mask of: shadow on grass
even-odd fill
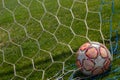
[[[57,54],[57,55],[53,56],[53,59],[57,61],[57,60],[61,60],[63,61],[66,59],[70,56],[71,51],[68,51],[68,52],[62,52],[61,54]],[[47,58],[43,60],[40,60],[39,59],[35,62],[35,68],[38,69],[36,68],[38,65],[40,68],[41,66],[44,67],[44,66],[41,65],[49,65],[48,62],[50,62],[51,58]],[[10,70],[6,70],[6,68],[4,68],[5,70],[3,72],[0,72],[0,78],[2,79],[3,78],[6,77],[7,74],[8,76],[12,74],[13,75],[14,74],[14,70],[13,69],[10,69]],[[19,72],[19,73],[22,71],[22,70],[29,71],[32,65],[31,65],[31,63],[28,63],[19,67],[21,67],[16,69],[16,72]],[[47,75],[50,75],[50,74],[47,74]],[[76,48],[75,50],[77,50]],[[75,60],[74,58],[73,60]],[[23,73],[20,73],[23,74]],[[3,66],[1,65],[1,66]],[[54,74],[56,74],[54,73]],[[72,54],[71,54],[72,55]],[[72,59],[72,58],[71,59]],[[52,63],[52,62],[51,63]],[[7,67],[7,66],[6,66]],[[39,69],[39,68],[38,68]],[[52,69],[52,68],[51,68]],[[53,71],[54,72],[54,71]],[[52,77],[52,76],[51,77]]]

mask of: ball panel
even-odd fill
[[[93,47],[89,48],[88,49],[86,52],[86,56],[93,59],[97,57],[98,53],[97,49]]]
[[[80,47],[80,51],[81,49],[82,51],[87,49],[90,45],[90,43],[86,43],[84,44]]]
[[[92,71],[93,76],[94,75],[97,75],[103,73],[103,71],[101,67],[98,67]]]
[[[93,69],[95,65],[93,61],[89,60],[83,60],[83,68],[87,70],[88,71],[92,70]]]
[[[110,59],[106,59],[105,63],[104,64],[104,68],[107,70],[109,68],[111,60],[110,62]]]
[[[100,56],[98,56],[95,60],[94,58],[95,66],[95,67],[102,66],[103,66],[106,59],[105,59]]]
[[[80,70],[82,66],[80,60],[79,61],[77,58],[76,63],[77,66]]]
[[[91,42],[92,47],[99,48],[100,47],[100,43],[96,42]]]
[[[100,47],[100,53],[103,58],[107,58],[108,56],[107,50],[103,47]]]

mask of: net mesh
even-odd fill
[[[65,79],[63,80],[70,79],[70,80],[75,79],[74,75],[77,69],[75,65],[75,58],[76,52],[79,47],[86,42],[95,41],[97,41],[104,44],[111,50],[112,54],[116,52],[117,53],[119,52],[119,33],[120,35],[119,28],[120,24],[119,19],[119,2],[120,1],[116,0],[116,2],[113,0],[51,0],[11,0],[0,0],[0,78],[4,80],[7,79],[16,80],[20,79],[21,80],[30,80],[28,79],[35,80],[51,80],[55,79],[60,80]],[[116,54],[112,56],[114,57],[114,59],[112,63],[113,65],[110,72],[105,77],[101,76],[96,78],[96,79],[100,78],[105,79],[119,79],[119,58],[119,54]],[[78,77],[77,78],[81,78],[81,75]]]

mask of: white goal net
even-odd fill
[[[70,79],[70,77],[76,70],[75,64],[76,52],[83,43],[92,41],[96,41],[105,44],[109,49],[110,47],[110,41],[109,37],[110,33],[110,25],[109,21],[111,16],[111,10],[112,0],[111,1],[105,0],[0,0],[0,79],[5,80],[11,79],[12,80],[52,80],[56,79],[61,80],[65,80]]]

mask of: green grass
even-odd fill
[[[74,64],[75,64],[75,61],[76,55],[72,53],[77,51],[77,50],[83,43],[88,42],[88,39],[84,36],[86,36],[92,41],[97,41],[102,43],[104,41],[103,40],[99,31],[92,30],[95,29],[99,30],[100,28],[100,16],[98,13],[94,13],[88,12],[88,14],[87,19],[86,16],[86,6],[84,2],[87,0],[75,0],[77,1],[69,0],[59,0],[59,5],[57,1],[58,0],[19,0],[21,3],[20,5],[17,1],[17,0],[0,0],[0,80],[11,80],[9,79],[18,80],[24,80],[25,77],[28,80],[46,80],[47,78],[51,78],[51,80],[55,79],[53,76],[63,69],[63,66],[65,69],[64,73],[65,72],[69,72],[68,71],[73,69],[74,68],[69,65]],[[103,4],[103,6],[101,6],[101,1],[110,2],[109,0],[88,0],[87,6],[90,11],[97,12],[101,10],[102,25],[101,29],[104,37],[106,39],[109,39],[110,32],[109,31],[109,27],[110,23],[107,21],[110,19],[111,13],[111,4]],[[120,35],[120,17],[119,12],[120,12],[119,8],[120,8],[119,4],[119,0],[115,0],[115,13],[113,16],[113,30],[119,30],[118,34]],[[114,76],[116,76],[120,75],[120,74],[119,70],[118,72],[109,74],[101,78],[103,80],[109,78],[113,79]],[[112,62],[113,66],[112,65],[111,71],[118,67],[119,67],[119,61],[120,59],[117,59]],[[91,29],[88,31],[88,35],[86,35],[87,29],[85,22],[83,20],[86,18],[87,26]],[[71,74],[72,73],[68,73],[68,74],[64,76],[64,80],[68,80],[68,79]],[[106,45],[109,49],[110,47],[110,43],[106,40],[105,41]],[[113,44],[115,37],[115,33],[113,33]],[[1,1],[4,1],[5,5],[6,8],[3,7],[3,2]],[[119,55],[114,55],[114,58],[120,55],[118,54]],[[14,75],[16,71],[16,73],[18,76]],[[62,73],[59,74],[55,76],[58,76]],[[14,64],[15,66],[15,71],[14,69]],[[99,8],[102,7],[102,10]],[[63,64],[64,61],[64,65]]]

